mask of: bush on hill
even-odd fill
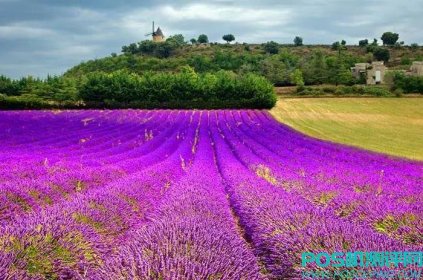
[[[375,60],[384,61],[385,63],[389,61],[390,57],[390,53],[388,49],[380,47],[378,47],[372,50]]]

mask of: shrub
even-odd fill
[[[400,89],[405,93],[419,93],[423,94],[423,77],[415,76],[406,76],[404,73],[398,72],[393,75],[393,86],[394,90],[399,89]]]
[[[334,86],[324,86],[322,89],[323,92],[326,93],[335,93],[336,89],[336,87]]]
[[[277,99],[274,93],[274,89],[272,84],[268,82],[265,78],[253,74],[249,74],[245,76],[240,76],[237,84],[239,97],[244,100],[251,100],[253,105],[255,105],[259,108],[272,108],[276,103]]]
[[[365,94],[365,90],[366,86],[360,85],[355,85],[351,87],[353,88],[352,89],[354,93],[362,95]]]
[[[339,86],[335,87],[334,95],[335,94],[336,95],[353,95],[354,93],[353,88],[350,86]]]
[[[36,108],[34,109],[43,108],[51,108],[52,106],[50,103],[34,95],[27,94],[19,96],[11,96],[1,95],[0,93],[0,109],[31,109]]]
[[[412,63],[411,59],[408,57],[404,57],[402,58],[401,59],[401,65],[411,65]]]
[[[376,96],[387,96],[391,95],[391,92],[388,90],[384,88],[380,87],[376,87],[370,86],[365,88],[365,94]]]
[[[296,88],[296,92],[300,95],[304,95],[308,93],[308,88],[304,86],[299,86]]]
[[[393,94],[387,89],[383,87],[369,86],[356,85],[352,86],[334,86],[314,87],[316,86],[298,87],[296,92],[300,95],[331,95],[331,94],[340,96],[345,95],[349,96],[358,95],[384,96],[392,96]]]
[[[400,97],[403,96],[404,93],[402,89],[398,88],[394,90],[394,93],[396,97]]]

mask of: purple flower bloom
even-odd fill
[[[103,111],[87,110],[83,111],[28,111],[0,112],[0,278],[27,279],[271,279],[302,277],[301,252],[390,251],[414,251],[423,249],[423,163],[395,158],[310,138],[278,123],[265,111],[251,110],[188,111],[184,110],[109,110]]]

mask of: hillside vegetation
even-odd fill
[[[418,46],[404,46],[400,44],[381,47],[374,43],[361,46],[347,46],[345,41],[335,43],[331,46],[318,45],[314,46],[290,45],[282,45],[272,42],[259,45],[239,44],[187,44],[181,35],[174,35],[163,43],[144,41],[123,46],[121,54],[114,53],[108,57],[87,61],[73,67],[60,76],[50,76],[45,79],[25,77],[16,81],[0,75],[0,108],[81,108],[85,107],[134,108],[271,108],[275,102],[275,95],[269,91],[270,86],[297,86],[296,95],[319,95],[334,94],[340,96],[360,95],[369,96],[398,96],[409,93],[423,93],[423,77],[409,78],[399,73],[393,74],[393,86],[382,88],[360,86],[365,82],[364,77],[354,78],[349,68],[356,63],[384,59],[391,69],[408,69],[413,60],[423,60],[423,48]],[[188,82],[188,86],[181,87],[181,82],[173,76],[184,77],[184,70],[189,68],[198,78],[195,83]],[[87,95],[87,89],[92,90],[97,96],[94,100]],[[215,79],[222,83],[226,86],[215,86]],[[334,85],[335,89],[328,87],[314,87],[321,85]],[[150,91],[151,95],[145,94],[146,90]],[[223,88],[227,93],[221,94]],[[156,79],[162,82],[155,83]]]
[[[355,80],[350,71],[350,67],[359,62],[370,62],[378,59],[373,56],[372,49],[368,47],[348,46],[341,50],[334,49],[330,46],[321,45],[301,46],[277,45],[270,49],[267,44],[257,45],[238,44],[234,45],[224,44],[210,45],[184,45],[177,47],[167,56],[163,57],[151,50],[137,49],[132,52],[84,62],[68,70],[64,75],[70,77],[78,77],[94,71],[111,72],[124,69],[136,73],[142,73],[146,71],[165,72],[176,72],[182,66],[188,65],[194,68],[199,73],[227,70],[242,74],[247,73],[254,73],[263,76],[276,85],[282,86],[287,85],[294,85],[299,82],[292,77],[296,70],[300,70],[302,79],[306,85],[311,85],[327,83],[332,84],[344,84],[348,85],[365,82],[360,80]],[[423,47],[414,48],[402,46],[404,47],[383,47],[389,50],[390,57],[386,64],[393,69],[408,69],[412,62],[416,60],[423,60]]]

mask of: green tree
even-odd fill
[[[226,70],[231,70],[235,71],[240,68],[243,63],[244,63],[243,58],[242,56],[236,55],[230,52],[223,52],[219,50],[214,53],[214,55],[212,61],[218,68]]]
[[[302,71],[300,69],[296,69],[291,73],[290,78],[291,76],[291,82],[297,86],[299,87],[303,87],[304,85],[304,81]]]
[[[138,43],[138,49],[140,53],[145,54],[152,54],[155,52],[157,45],[158,44],[150,40],[145,40]]]
[[[347,49],[346,45],[346,41],[344,40],[343,39],[340,43],[339,41],[333,43],[332,46],[332,50],[337,50],[339,54],[340,57],[342,51]]]
[[[303,41],[302,37],[296,36],[294,39],[294,45],[297,46],[301,46],[303,45]]]
[[[193,37],[190,41],[192,45],[193,43],[193,45],[197,43],[197,40],[194,38]]]
[[[369,43],[368,39],[364,39],[359,41],[359,46],[361,47],[365,47],[369,45]]]
[[[328,70],[328,82],[336,85],[343,84],[351,84],[353,81],[353,77],[348,65],[343,59],[344,58],[339,56],[337,57],[330,57],[326,59]]]
[[[157,44],[156,47],[156,55],[159,57],[163,58],[167,58],[171,56],[176,47],[172,42],[165,41],[167,42]]]
[[[410,46],[411,50],[413,51],[417,51],[419,47],[420,46],[416,43],[412,43]]]
[[[201,44],[202,43],[208,43],[209,41],[208,36],[204,34],[202,34],[198,37],[197,42]]]
[[[306,59],[302,66],[302,70],[304,78],[305,84],[322,84],[326,82],[328,77],[327,70],[326,58],[324,54],[321,50],[316,50],[312,55],[311,59]]]
[[[0,94],[13,95],[17,95],[19,94],[19,90],[16,82],[5,76],[1,75],[0,76]]]
[[[341,45],[339,41],[337,41],[333,43],[331,47],[333,51],[334,50],[339,50],[341,47]]]
[[[224,41],[227,41],[225,42],[229,43],[235,40],[235,36],[231,34],[227,34],[222,37]]]
[[[397,49],[401,49],[404,43],[405,42],[397,42],[394,44],[394,48]]]
[[[381,38],[382,42],[383,40],[383,45],[387,45],[392,46],[397,42],[399,38],[399,34],[391,32],[384,32]]]
[[[139,50],[136,43],[131,43],[131,44],[127,46],[123,46],[122,48],[122,52],[126,54],[134,54],[138,53],[138,49]]]
[[[166,42],[168,42],[172,44],[176,47],[181,47],[185,45],[186,45],[186,43],[183,35],[181,34],[178,34],[171,36],[168,38],[167,38]]]
[[[375,59],[380,61],[384,61],[385,63],[389,61],[390,57],[390,53],[388,49],[382,47],[378,47],[374,49],[373,54],[373,55]]]
[[[279,51],[279,44],[273,41],[271,41],[264,44],[264,50],[268,53],[273,54],[277,54]]]
[[[279,60],[276,56],[270,56],[260,62],[259,67],[259,71],[261,75],[265,77],[271,82],[275,85],[280,86],[285,86],[291,84],[290,76],[290,72],[286,65]]]
[[[121,51],[121,52],[127,54],[125,53],[129,53],[129,47],[125,45],[126,46],[122,46]]]
[[[393,88],[396,89],[400,89],[406,93],[418,93],[423,94],[423,77],[415,76],[408,76],[401,72],[394,72],[393,77]]]
[[[378,40],[375,38],[374,38],[372,43],[367,46],[366,51],[369,53],[373,53],[376,48],[378,48]]]
[[[195,55],[188,59],[188,61],[189,65],[195,69],[195,71],[200,72],[200,73],[212,71],[217,70],[217,68],[215,64],[211,62],[211,58],[209,56],[199,55]]]

